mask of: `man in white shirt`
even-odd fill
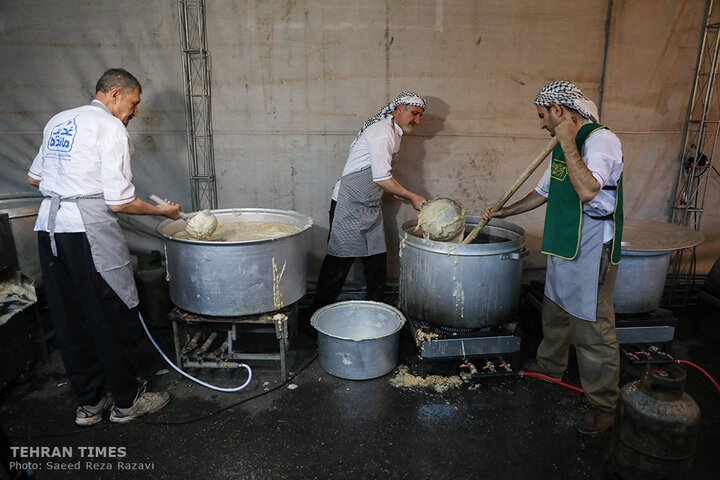
[[[564,81],[556,81],[548,84],[539,92],[534,101],[542,128],[558,138],[559,143],[552,152],[552,160],[538,186],[520,201],[492,213],[492,206],[486,208],[483,218],[504,217],[525,212],[547,203],[542,251],[548,255],[545,289],[542,312],[543,339],[537,351],[537,359],[526,363],[522,370],[543,374],[560,381],[567,366],[570,342],[574,345],[583,389],[590,408],[576,427],[584,435],[597,435],[613,425],[619,392],[619,346],[616,336],[613,303],[614,286],[620,259],[623,217],[622,202],[623,157],[620,140],[604,125],[599,124],[597,108],[574,84]]]
[[[118,223],[116,212],[165,216],[172,219],[179,218],[180,206],[171,202],[166,206],[153,206],[139,199],[132,184],[131,159],[133,147],[125,126],[138,112],[141,88],[136,78],[123,69],[109,69],[96,84],[96,97],[91,104],[59,113],[50,120],[44,129],[43,142],[28,172],[28,182],[46,196],[40,207],[35,229],[38,233],[39,252],[46,295],[58,345],[70,380],[77,393],[76,425],[87,426],[101,421],[104,412],[112,408],[110,421],[124,423],[164,407],[170,401],[168,392],[146,392],[144,383],[138,384],[133,330],[138,320],[138,301],[127,244]]]
[[[313,306],[316,309],[336,301],[355,258],[363,259],[367,300],[382,301],[385,286],[387,257],[381,206],[383,193],[386,192],[401,200],[409,200],[415,209],[419,210],[426,201],[423,197],[405,188],[392,175],[393,162],[398,154],[402,135],[411,131],[420,121],[426,107],[426,101],[415,92],[402,92],[391,102],[380,109],[376,115],[367,120],[353,142],[341,177],[335,185],[329,213],[330,229],[327,253],[320,270]]]

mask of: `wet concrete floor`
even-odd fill
[[[32,455],[28,448],[22,461],[35,464],[35,478],[44,479],[458,479],[601,479],[608,458],[611,432],[588,438],[576,432],[574,425],[588,407],[580,393],[533,378],[513,376],[474,378],[454,388],[392,386],[390,380],[397,371],[373,380],[351,381],[327,375],[318,361],[314,338],[298,333],[289,354],[290,380],[281,383],[276,362],[251,362],[254,377],[245,391],[223,394],[201,387],[173,372],[163,373],[168,367],[146,340],[140,343],[144,374],[152,390],[167,389],[172,395],[171,403],[163,410],[134,424],[116,425],[105,419],[97,426],[81,428],[74,425],[74,398],[56,349],[51,350],[51,363],[35,362],[24,383],[16,382],[0,392],[0,423],[17,447],[49,447],[54,456]],[[720,312],[701,305],[674,314],[681,320],[670,352],[677,358],[689,359],[720,379]],[[700,372],[688,368],[687,392],[698,402],[703,415],[694,463],[688,478],[715,478],[720,464],[720,394]],[[232,387],[246,380],[245,370],[194,370],[190,371],[208,382]],[[523,338],[523,352],[531,355],[540,339],[536,336],[539,314],[526,306],[520,309],[520,319],[528,332]],[[401,334],[401,363],[420,374],[417,351],[407,330]],[[167,327],[152,330],[169,356],[173,356],[172,330]],[[429,365],[430,373],[456,374],[458,361]],[[643,368],[623,362],[622,384],[639,377]],[[565,381],[579,385],[573,358]]]

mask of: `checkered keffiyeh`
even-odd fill
[[[378,122],[390,116],[397,106],[402,105],[407,105],[420,107],[426,110],[426,102],[424,98],[417,93],[410,91],[403,91],[392,101],[379,109],[377,113],[364,122],[363,126],[358,133],[350,148],[352,148],[366,129],[373,124]]]
[[[554,81],[547,84],[537,95],[534,101],[534,105],[548,107],[553,103],[559,104],[577,111],[584,117],[589,119],[594,122],[599,122],[599,117],[597,107],[592,101],[587,98],[577,86],[570,82],[564,81]]]

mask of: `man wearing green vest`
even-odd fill
[[[575,346],[582,386],[591,407],[577,426],[579,432],[592,436],[612,427],[619,391],[619,349],[616,337],[613,304],[613,293],[620,253],[622,226],[622,182],[623,160],[620,140],[606,127],[598,123],[597,107],[573,84],[565,81],[555,81],[546,85],[534,99],[541,126],[560,141],[552,153],[552,161],[535,189],[518,202],[494,212],[486,208],[483,218],[505,217],[522,213],[547,203],[542,249],[548,256],[545,290],[542,312],[543,339],[537,351],[537,359],[526,363],[522,370],[537,372],[559,380],[567,367],[570,342]]]

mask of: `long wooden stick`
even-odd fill
[[[495,212],[502,208],[509,199],[519,188],[544,160],[547,155],[554,149],[558,142],[557,138],[553,137],[549,143],[544,148],[536,157],[533,161],[518,178],[512,186],[508,189],[500,200],[494,204],[492,211]],[[489,221],[483,219],[467,236],[462,242],[462,244],[469,244],[474,240],[480,231]]]

